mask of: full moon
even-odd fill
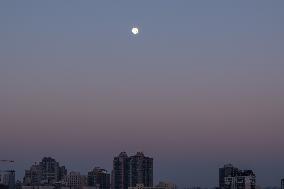
[[[137,35],[139,33],[139,29],[137,27],[133,27],[132,30],[131,30],[134,35]]]

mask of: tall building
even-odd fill
[[[121,152],[118,156],[114,157],[113,164],[112,176],[112,180],[111,185],[112,183],[112,189],[127,189],[128,187],[128,181],[129,163],[129,158],[126,152]]]
[[[0,182],[1,188],[11,189],[15,189],[15,171],[13,170],[7,170],[5,171],[1,171],[0,174]]]
[[[98,189],[110,189],[110,174],[104,169],[99,168],[101,167],[95,167],[92,171],[88,172],[88,176],[87,178],[88,182],[88,186],[94,186]]]
[[[67,172],[65,167],[64,166],[60,167],[58,162],[54,159],[50,157],[44,157],[40,163],[39,164],[41,167],[43,171],[43,176],[44,180],[48,183],[54,183],[63,179]]]
[[[223,167],[219,169],[219,185],[220,189],[255,189],[256,185],[256,181],[255,179],[256,177],[252,170],[241,170],[237,168],[230,164],[228,164]]]
[[[31,186],[30,185],[34,186],[41,185],[42,181],[44,180],[43,177],[43,171],[41,167],[37,164],[34,165],[33,164],[29,170],[25,170],[25,175],[23,180],[23,184],[27,186]]]
[[[126,189],[129,187],[136,187],[137,184],[143,184],[143,187],[152,187],[153,185],[153,158],[147,157],[141,152],[138,152],[136,155],[128,157],[126,153],[125,152],[121,152],[118,157],[114,157],[113,163],[112,180],[112,189]]]
[[[138,184],[143,184],[145,188],[146,187],[152,187],[153,185],[153,158],[147,157],[141,152],[137,152],[137,154],[133,156],[130,157],[129,162],[129,182],[128,186],[130,187],[134,187]]]
[[[281,181],[281,189],[284,189],[284,177]]]
[[[233,167],[233,165],[231,164],[228,164],[224,165],[224,167],[220,168],[219,169],[219,185],[220,189],[222,189],[226,187],[225,181],[225,177],[229,177],[229,176],[233,177],[237,175],[238,171],[239,171],[238,168]]]
[[[62,180],[66,176],[67,172],[66,168],[64,166],[60,166],[58,162],[54,159],[49,157],[44,157],[40,163],[32,165],[30,169],[25,171],[24,181],[24,185],[31,186],[47,185],[51,185],[57,182]]]

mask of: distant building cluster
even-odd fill
[[[27,186],[28,186],[51,185],[63,180],[66,176],[67,175],[67,171],[65,167],[64,166],[60,166],[58,162],[54,159],[49,157],[46,157],[42,159],[42,161],[38,163],[40,164],[34,163],[36,164],[32,165],[30,169],[25,171],[25,175],[23,180],[23,184]]]
[[[0,173],[0,189],[176,189],[176,185],[169,182],[161,182],[156,186],[153,185],[153,158],[145,156],[141,151],[132,156],[128,156],[126,152],[122,152],[117,156],[113,158],[113,168],[111,174],[105,169],[99,167],[95,167],[86,174],[82,174],[79,172],[72,171],[68,172],[65,166],[59,165],[61,164],[51,157],[45,157],[38,163],[33,164],[28,170],[25,170],[25,174],[22,182],[15,183],[15,171],[7,171],[4,173]]]
[[[86,174],[82,174],[79,172],[72,171],[68,172],[65,166],[60,165],[56,160],[50,157],[45,157],[38,163],[33,164],[28,170],[25,170],[25,174],[22,182],[20,181],[15,182],[15,171],[12,170],[0,171],[0,189],[177,189],[176,185],[170,182],[160,182],[156,185],[154,185],[153,174],[153,158],[145,156],[142,152],[138,152],[134,155],[128,156],[126,152],[122,152],[113,158],[113,166],[111,174],[105,169],[99,167],[95,167]],[[219,169],[219,187],[215,187],[215,189],[260,189],[256,184],[256,174],[251,170],[242,170],[230,164],[227,164],[220,168]],[[281,181],[281,189],[284,189],[284,178]],[[197,187],[185,188],[186,189],[201,189],[201,187],[195,186]]]
[[[219,185],[220,189],[256,189],[256,177],[253,171],[251,170],[241,170],[237,168],[230,164],[228,164],[223,167],[219,169]]]
[[[160,185],[160,183],[156,186],[144,186],[144,184],[136,184],[136,186],[134,187],[128,187],[128,189],[173,189],[177,187],[172,188],[172,186],[175,184],[166,184]]]

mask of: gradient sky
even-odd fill
[[[17,1],[0,1],[0,139],[1,159],[14,159],[18,177],[22,177],[24,172],[33,162],[38,161],[44,156],[52,156],[72,170],[77,170],[85,173],[94,166],[101,166],[111,171],[113,156],[124,150],[130,154],[141,151],[155,159],[155,180],[170,180],[182,186],[187,185],[213,186],[218,184],[218,168],[227,163],[231,163],[243,169],[250,168],[256,172],[258,185],[280,185],[280,180],[284,175],[284,43],[284,1],[186,1],[166,0],[144,1]],[[140,34],[134,37],[130,32],[132,26],[140,26]]]

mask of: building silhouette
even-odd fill
[[[47,185],[51,185],[57,182],[62,180],[67,174],[67,170],[64,166],[60,166],[58,162],[54,159],[50,157],[44,157],[40,163],[32,165],[30,169],[25,171],[25,175],[23,181],[25,186],[32,186]]]
[[[134,187],[138,184],[143,184],[145,188],[146,187],[152,187],[153,185],[153,158],[147,157],[141,152],[137,152],[137,154],[133,156],[130,157],[129,162],[129,187]]]
[[[228,164],[223,167],[219,169],[219,185],[220,189],[255,189],[256,185],[256,181],[255,179],[256,177],[253,171],[251,170],[241,170],[237,168],[230,164]]]
[[[160,188],[171,189],[177,189],[177,185],[171,182],[165,181],[167,182],[163,181],[160,181],[157,185],[156,187]]]
[[[86,184],[85,181],[85,177],[78,172],[73,172],[73,171],[69,173],[65,176],[64,181],[64,185],[69,188],[76,189],[80,189]]]
[[[168,189],[168,188],[161,186],[153,186],[147,187],[143,185],[145,184],[136,184],[136,186],[134,187],[130,187],[127,189]]]
[[[125,153],[127,152],[121,152],[118,156],[114,157],[113,163],[112,180],[112,189],[126,189],[129,187],[136,187],[137,184],[143,184],[143,187],[152,187],[153,185],[153,158],[147,157],[141,152],[138,152],[136,155],[128,157],[129,156]]]
[[[281,180],[281,189],[284,189],[284,178],[282,179]]]
[[[87,183],[88,181],[88,186],[93,186],[97,188],[98,189],[110,189],[110,174],[104,169],[99,168],[101,167],[95,167],[92,171],[88,172]]]
[[[15,171],[13,170],[6,170],[4,171],[0,171],[0,188],[13,189],[15,189]]]
[[[238,175],[237,174],[239,170],[237,169],[239,168],[232,167],[234,166],[230,164],[226,164],[226,165],[223,166],[225,167],[219,168],[219,187],[220,189],[224,189],[226,186],[225,181],[225,177],[232,176]]]
[[[129,158],[126,152],[121,152],[118,156],[114,157],[113,164],[112,177],[112,181],[111,183],[112,189],[127,189],[128,187],[128,181],[129,163]]]

